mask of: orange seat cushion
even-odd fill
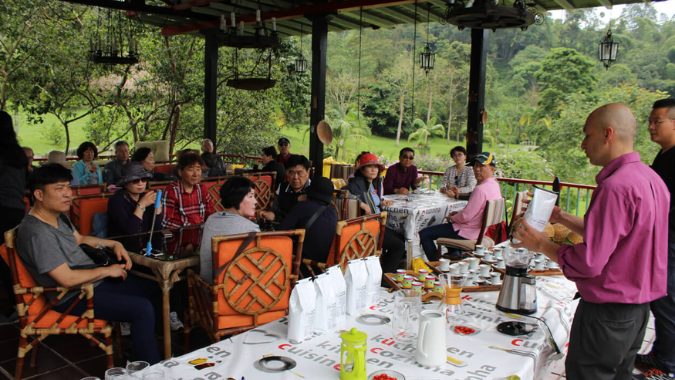
[[[88,235],[93,232],[92,225],[94,214],[107,212],[108,198],[93,198],[91,199],[83,199],[79,200],[79,231],[81,235]]]
[[[234,304],[241,309],[246,309],[253,314],[256,310],[260,310],[273,302],[275,297],[281,298],[270,310],[258,316],[258,323],[262,324],[285,316],[289,304],[290,288],[290,281],[289,276],[292,265],[293,241],[288,237],[281,236],[279,237],[266,237],[261,240],[261,247],[267,247],[279,253],[285,262],[287,269],[282,270],[284,264],[275,255],[269,254],[263,259],[265,252],[258,251],[251,254],[254,260],[259,261],[258,265],[267,271],[260,281],[260,286],[254,285],[254,281],[251,277],[259,278],[263,271],[254,263],[248,259],[238,260],[241,266],[233,266],[230,271],[231,275],[228,279],[226,285]],[[240,313],[230,305],[221,290],[217,295],[218,305],[218,329],[248,326],[253,325],[254,319],[252,315]],[[214,272],[222,265],[229,262],[241,244],[243,240],[221,241],[213,258]],[[227,271],[222,271],[215,284],[223,283]],[[255,247],[255,239],[245,250]],[[286,284],[286,289],[282,292],[280,286]],[[234,279],[242,279],[240,286]],[[251,276],[246,278],[246,270]],[[274,279],[279,285],[274,284]]]
[[[168,174],[172,174],[173,169],[175,165],[173,164],[166,164],[164,165],[157,165],[153,167],[153,171]]]

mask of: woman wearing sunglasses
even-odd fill
[[[122,177],[117,186],[122,188],[109,198],[108,205],[108,237],[113,238],[117,236],[132,235],[147,232],[151,229],[153,215],[156,219],[156,226],[160,226],[162,220],[161,209],[155,210],[154,206],[157,195],[156,191],[145,192],[148,180],[152,178],[152,173],[146,171],[141,163],[136,161],[132,161],[125,164],[122,169]],[[147,242],[147,237],[129,237],[120,240],[127,251],[134,252],[139,252]]]

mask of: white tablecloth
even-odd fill
[[[515,320],[531,323],[538,323],[532,318],[499,312],[494,306],[499,292],[463,293],[463,305],[466,312],[464,325],[475,327],[479,332],[470,336],[459,335],[446,328],[447,355],[462,362],[458,365],[445,364],[442,368],[430,368],[417,365],[414,360],[415,345],[398,343],[393,339],[390,325],[364,325],[349,316],[336,332],[315,337],[299,344],[292,344],[286,338],[288,322],[285,318],[185,355],[159,363],[153,368],[161,368],[167,376],[177,379],[225,379],[229,378],[251,380],[300,379],[339,379],[340,345],[339,331],[355,327],[367,333],[366,369],[369,374],[382,369],[389,369],[401,372],[407,380],[456,379],[502,379],[516,374],[522,380],[543,379],[558,361],[552,359],[553,351],[542,324],[528,337],[507,336],[496,331],[496,326],[501,322]],[[551,329],[557,345],[565,352],[572,318],[578,302],[571,300],[576,291],[574,284],[561,276],[537,277],[538,311],[536,315],[544,319]],[[269,373],[260,371],[253,366],[255,362],[267,355],[285,356],[292,359],[298,364],[295,368],[283,372]],[[382,290],[379,303],[365,310],[362,314],[392,315],[393,295]],[[201,357],[214,366],[199,370],[187,362]],[[436,308],[436,303],[424,307]]]
[[[435,189],[428,194],[390,195],[382,197],[386,200],[393,200],[395,205],[381,208],[388,213],[387,222],[387,226],[403,234],[408,241],[412,243],[413,252],[411,257],[420,257],[423,253],[419,244],[419,231],[429,226],[437,225],[442,223],[445,217],[454,211],[461,211],[466,205],[468,201],[460,201],[449,198]]]

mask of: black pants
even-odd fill
[[[18,209],[14,208],[0,207],[0,234],[2,234],[0,240],[4,245],[4,233],[20,224],[25,214],[25,209]],[[13,291],[13,286],[10,268],[4,260],[0,259],[0,281],[2,281],[3,287],[7,294],[9,305],[6,305],[12,307],[17,303]]]
[[[619,304],[615,303],[599,304],[587,302],[582,299],[576,311],[570,335],[569,349],[565,365],[568,379],[583,380],[632,380],[632,374],[634,359],[642,344],[649,318],[649,303],[641,304]]]
[[[385,227],[382,249],[383,250],[382,255],[380,260],[383,272],[384,273],[395,273],[398,268],[398,264],[405,254],[405,239],[401,234],[388,227]]]
[[[667,295],[661,298],[651,302],[651,309],[655,319],[655,340],[653,345],[652,352],[666,370],[670,373],[675,372],[675,243],[674,239],[670,238],[669,245]]]

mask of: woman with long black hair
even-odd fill
[[[25,215],[26,207],[24,200],[28,162],[28,158],[19,144],[15,133],[11,116],[4,111],[0,111],[0,158],[0,216],[0,231],[2,244],[4,240],[4,232],[13,228],[19,224]],[[5,290],[12,306],[15,304],[10,271],[4,260],[0,260],[0,276]],[[3,310],[6,314],[8,311]]]

